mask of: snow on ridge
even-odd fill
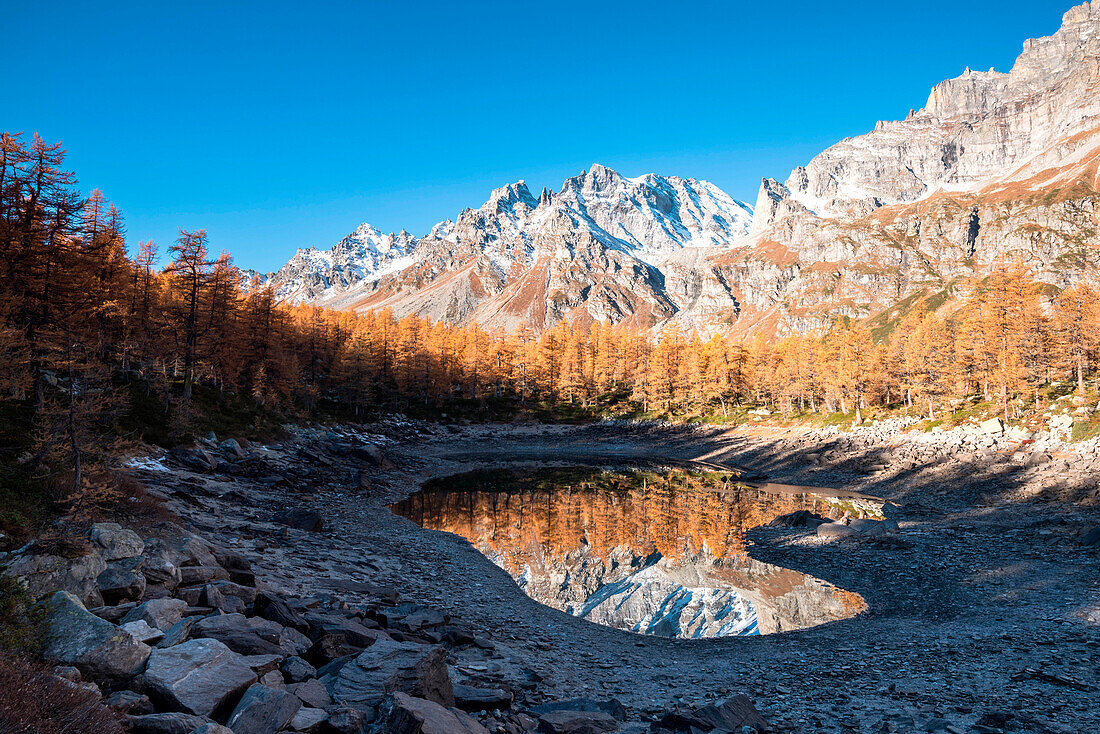
[[[709,181],[650,173],[628,178],[597,162],[587,170],[565,180],[560,191],[535,198],[523,179],[494,189],[482,207],[462,211],[454,222],[448,218],[434,225],[426,236],[419,239],[407,233],[386,234],[365,222],[327,251],[302,247],[273,277],[278,298],[297,303],[332,299],[362,284],[373,282],[411,266],[435,248],[453,249],[463,243],[481,250],[501,276],[506,278],[516,261],[531,257],[536,242],[565,237],[558,228],[563,221],[572,221],[574,231],[586,233],[607,248],[617,250],[649,264],[682,248],[725,247],[748,234],[753,207],[734,199]],[[558,256],[569,256],[571,241],[559,242]]]

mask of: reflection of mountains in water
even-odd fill
[[[615,471],[589,467],[481,471],[428,482],[422,491],[393,506],[393,510],[427,528],[460,534],[509,574],[534,600],[597,623],[641,633],[672,637],[706,637],[770,633],[803,628],[853,615],[865,607],[862,598],[805,574],[757,561],[747,555],[746,532],[786,513],[804,509],[835,519],[841,513],[837,506],[811,494],[770,493],[738,485],[732,474],[678,469]]]

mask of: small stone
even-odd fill
[[[302,707],[291,720],[290,725],[290,729],[296,732],[302,732],[306,734],[312,734],[320,730],[322,726],[329,716],[323,709],[306,707]]]
[[[126,614],[122,619],[123,624],[140,620],[145,622],[150,626],[165,632],[181,621],[183,612],[187,607],[186,602],[178,599],[166,598],[161,598],[148,601],[139,605]]]
[[[310,679],[303,682],[291,684],[287,686],[287,690],[299,698],[305,705],[320,708],[326,707],[332,705],[332,699],[326,687],[317,679]]]
[[[281,670],[289,681],[294,682],[300,682],[317,676],[317,669],[299,656],[290,656],[284,660],[281,666]]]
[[[125,622],[120,625],[120,629],[131,634],[134,638],[143,643],[150,645],[154,644],[164,638],[164,632],[152,627],[144,620],[136,620],[138,621]]]

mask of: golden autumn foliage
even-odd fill
[[[0,386],[6,399],[32,405],[44,455],[66,453],[79,478],[82,456],[95,461],[95,428],[109,425],[127,406],[121,386],[136,384],[178,422],[187,423],[195,385],[250,399],[254,405],[273,411],[332,409],[354,418],[382,408],[438,414],[455,401],[501,400],[514,407],[549,405],[591,416],[609,413],[729,417],[732,406],[761,405],[784,412],[860,412],[871,406],[905,403],[934,418],[950,398],[982,393],[1008,411],[1014,397],[1032,394],[1043,383],[1069,374],[1083,386],[1100,348],[1096,293],[1090,285],[1073,286],[1051,300],[1022,263],[1003,263],[973,285],[970,300],[948,314],[915,312],[900,320],[887,339],[876,341],[864,323],[841,319],[826,333],[743,340],[723,333],[700,335],[673,326],[655,334],[602,323],[581,326],[562,323],[541,332],[490,333],[477,325],[456,326],[384,311],[355,314],[279,303],[270,288],[247,282],[226,253],[214,257],[205,231],[183,231],[167,250],[168,264],[158,269],[157,245],[147,240],[129,257],[121,214],[97,192],[81,198],[59,147],[3,133],[0,144]]]

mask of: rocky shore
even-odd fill
[[[92,553],[73,560],[21,551],[1,560],[33,593],[48,597],[46,658],[74,685],[95,686],[134,732],[400,732],[821,731],[1078,732],[1100,726],[1100,591],[1096,446],[977,433],[979,446],[886,424],[843,435],[778,428],[734,431],[632,425],[447,427],[393,419],[364,428],[296,429],[278,446],[208,438],[188,449],[134,462],[134,471],[170,504],[179,521],[137,531],[112,524],[95,525],[88,537]],[[570,462],[575,457],[694,459],[748,468],[770,482],[840,487],[890,499],[896,506],[897,533],[820,535],[812,528],[761,528],[751,532],[753,558],[813,574],[862,595],[870,608],[859,617],[803,631],[757,638],[675,640],[638,636],[585,622],[529,600],[508,576],[456,536],[421,529],[385,508],[432,477],[512,463]]]

